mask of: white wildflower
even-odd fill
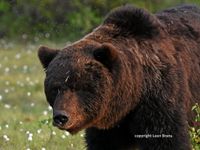
[[[64,139],[67,137],[64,135],[60,136]]]
[[[9,89],[5,89],[4,92],[7,93],[9,92]]]
[[[6,104],[3,106],[7,109],[10,109],[11,107],[11,105],[7,104]]]
[[[70,135],[69,132],[65,131],[65,135],[68,136]]]
[[[16,60],[17,59],[20,59],[21,58],[21,54],[19,53],[15,55]]]
[[[49,113],[46,111],[47,110],[43,111],[43,115],[45,115],[45,116]]]
[[[52,131],[52,135],[56,135],[56,132],[54,131]]]
[[[51,111],[52,109],[52,107],[50,106],[48,106],[48,110]]]
[[[34,134],[30,133],[28,135],[28,141],[32,141],[33,139],[33,135]]]
[[[27,96],[31,96],[31,92],[27,92]]]
[[[7,66],[4,70],[5,74],[6,73],[10,72],[10,68],[8,67]]]
[[[3,137],[5,141],[9,141],[10,139],[7,135],[3,135]]]
[[[40,134],[42,130],[40,128],[39,130],[38,128],[37,133]]]
[[[35,103],[31,103],[30,106],[33,107],[35,106]]]

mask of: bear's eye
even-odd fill
[[[52,88],[52,93],[55,97],[56,96],[60,94],[60,88],[56,87]]]
[[[52,107],[53,107],[53,105],[55,101],[55,100],[60,93],[60,91],[61,93],[60,88],[56,87],[53,87],[49,89],[49,94],[47,96],[47,100]]]

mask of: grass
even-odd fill
[[[51,124],[52,109],[50,108],[45,100],[45,96],[43,92],[43,87],[44,73],[42,68],[37,57],[37,52],[38,46],[31,44],[25,44],[23,45],[5,42],[6,41],[2,40],[0,42],[0,150],[68,150],[81,150],[85,149],[84,140],[83,141],[84,131],[74,136],[69,135],[69,133],[61,131],[53,127]]]
[[[0,150],[85,150],[84,138],[84,132],[80,132],[79,134],[71,136],[68,132],[64,132],[54,128],[51,124],[52,109],[47,104],[43,90],[44,71],[39,62],[37,55],[38,44],[24,44],[24,45],[6,42],[4,40],[0,40]],[[200,140],[200,129],[190,128],[190,133],[191,139],[193,146],[193,150],[199,150],[200,148],[199,144]],[[195,122],[200,122],[200,109],[198,105],[195,105],[193,108],[197,115]],[[65,45],[58,45],[56,46],[51,43],[47,43],[53,47],[62,47]]]

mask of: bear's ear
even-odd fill
[[[115,51],[115,47],[110,44],[104,43],[106,44],[102,44],[100,47],[96,48],[93,52],[93,55],[95,59],[96,60],[103,64],[103,65],[111,71],[113,67],[114,63],[117,59],[118,58],[118,54],[116,50]]]
[[[41,63],[45,69],[47,68],[49,64],[57,54],[58,54],[59,50],[53,49],[47,48],[49,47],[41,46],[38,51],[38,56],[40,60]]]
[[[118,28],[117,29],[118,32],[114,33],[114,35],[125,36],[134,36],[150,38],[155,36],[159,34],[159,30],[160,24],[156,16],[142,9],[134,7],[135,6],[130,5],[126,5],[121,7],[120,7],[110,12],[104,21],[104,24],[111,24]]]

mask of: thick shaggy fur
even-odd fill
[[[196,102],[200,102],[200,26],[200,9],[195,6],[190,6],[186,5],[164,10],[154,15],[132,6],[125,6],[112,11],[106,18],[104,22],[92,32],[79,41],[76,42],[60,51],[56,50],[54,51],[46,47],[41,47],[38,54],[42,64],[46,70],[45,91],[48,101],[53,108],[54,112],[62,111],[69,118],[68,122],[62,125],[55,125],[62,129],[75,133],[86,128],[86,141],[88,150],[128,150],[137,148],[141,150],[187,150],[191,149],[188,133],[188,123],[192,122],[191,106]]]

